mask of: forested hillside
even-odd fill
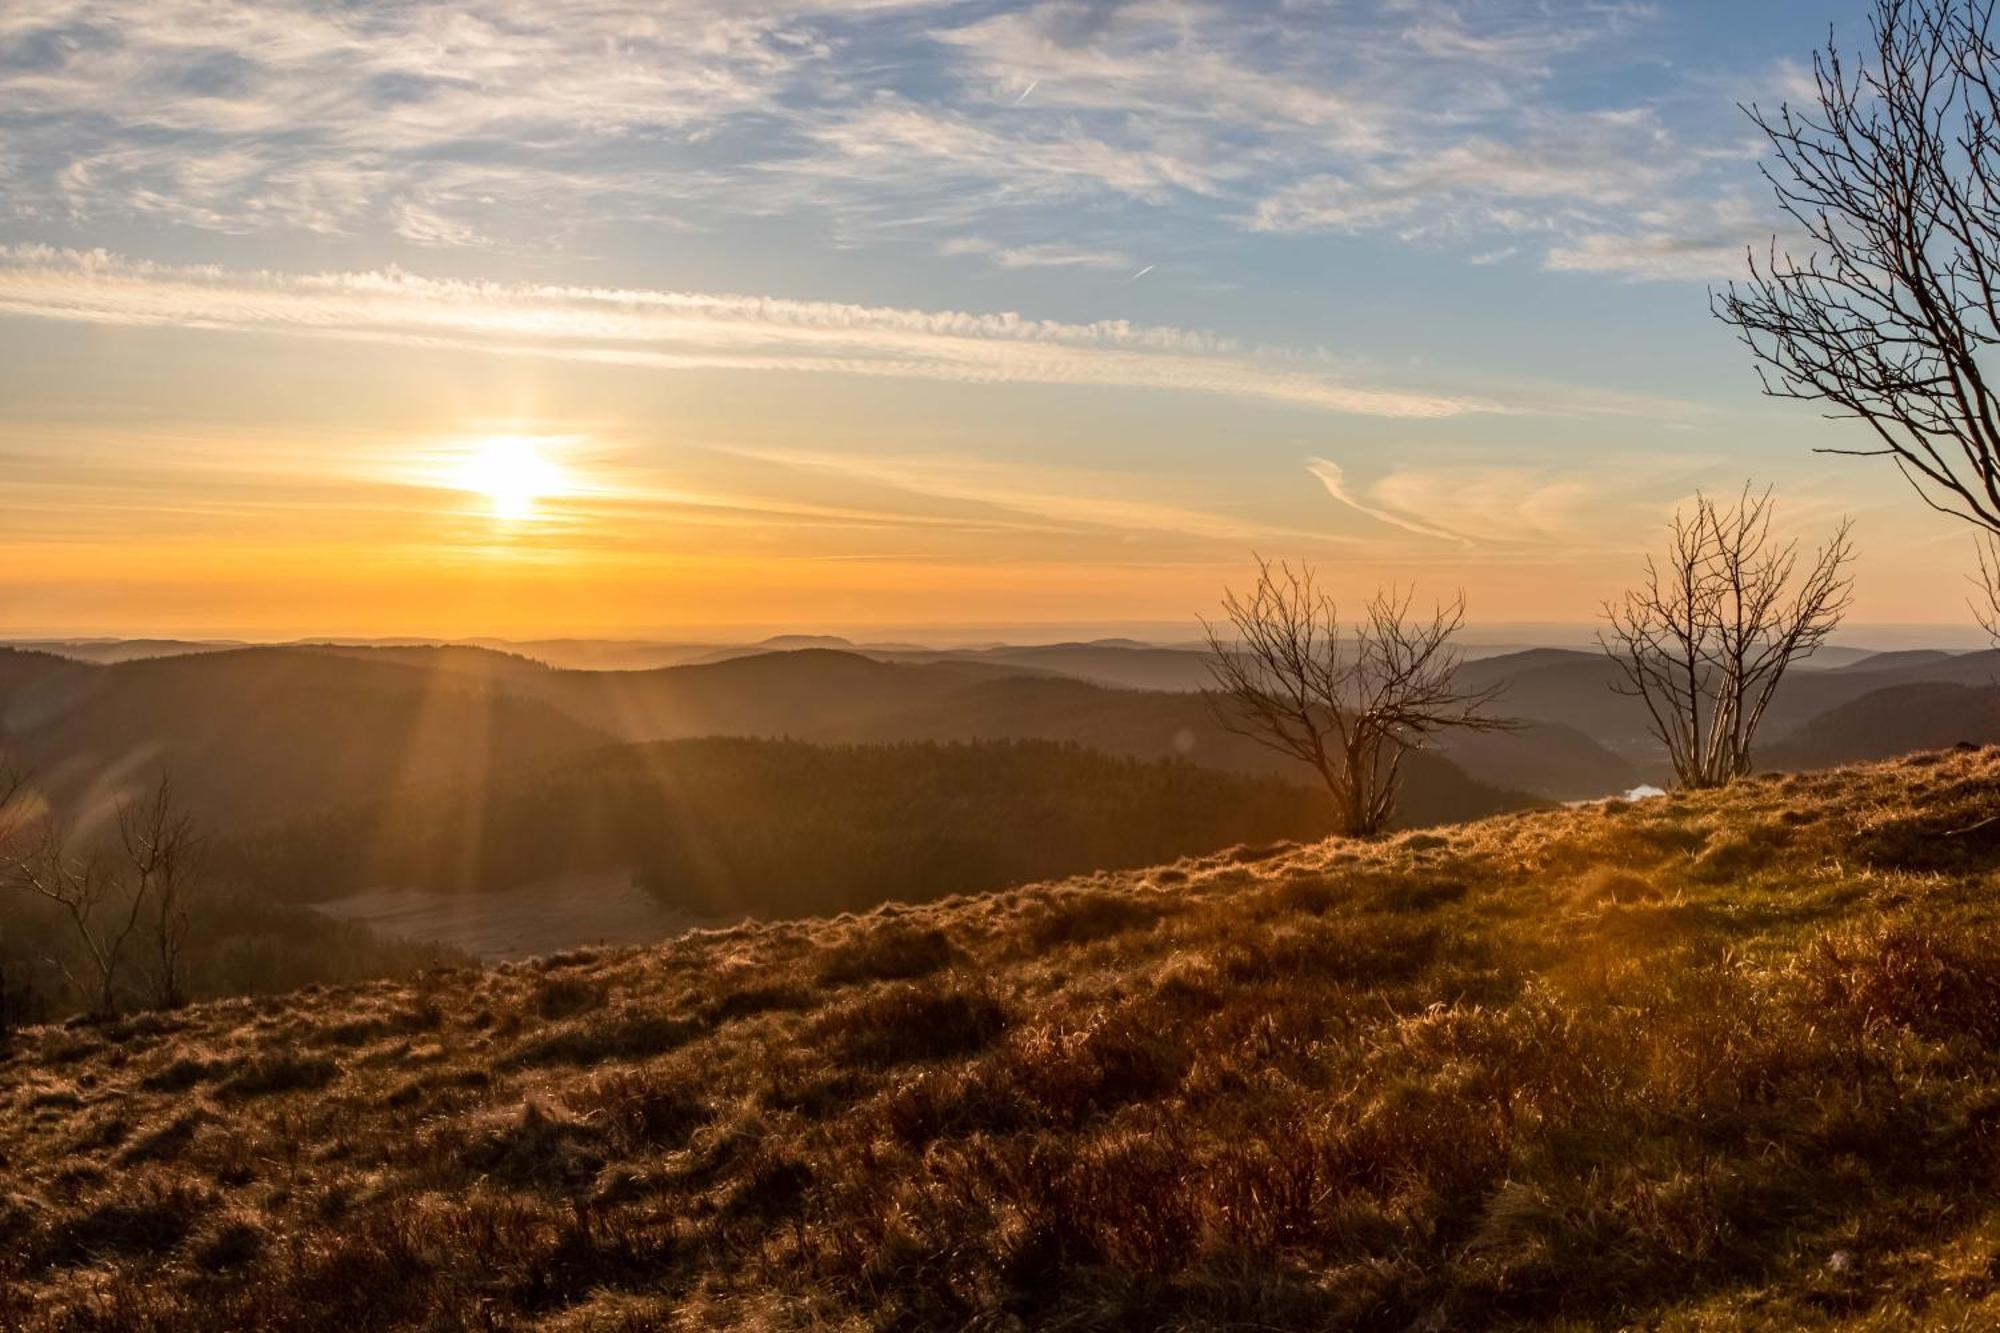
[[[1119,869],[1236,844],[1322,837],[1332,825],[1324,793],[1273,777],[1248,777],[1170,761],[1140,762],[1046,742],[818,747],[798,742],[710,739],[604,750],[540,771],[404,795],[326,813],[241,841],[232,868],[247,881],[301,899],[325,898],[384,884],[466,893],[608,870],[628,871],[661,900],[692,915],[826,914],[993,888],[1095,869]]]

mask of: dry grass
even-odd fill
[[[592,953],[23,1033],[0,1067],[0,1327],[29,1329],[1264,1328],[1988,1328],[2000,1323],[2000,840],[2000,751],[1745,783],[1730,792],[1508,817],[1384,842],[1249,849],[1166,867],[824,921],[740,927],[653,949]]]

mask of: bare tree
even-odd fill
[[[140,925],[143,902],[139,895],[121,893],[122,881],[105,856],[93,851],[79,851],[69,830],[54,817],[44,816],[26,851],[10,857],[8,871],[13,884],[53,904],[67,921],[81,952],[77,964],[58,956],[47,959],[96,1016],[110,1016],[118,1011],[120,979],[126,948]]]
[[[1750,255],[1750,278],[1712,297],[1713,308],[1755,356],[1767,395],[1828,404],[1831,417],[1862,420],[1875,438],[1865,447],[1820,452],[1889,457],[1931,507],[2000,532],[2000,402],[1986,362],[2000,337],[2000,56],[1991,37],[1995,0],[1874,0],[1868,47],[1850,61],[1833,41],[1814,56],[1815,107],[1744,108],[1776,151],[1765,172],[1781,208],[1809,244],[1810,255],[1798,259],[1772,242],[1767,258]]]
[[[1313,569],[1260,560],[1256,584],[1247,598],[1228,592],[1224,603],[1232,638],[1204,620],[1213,688],[1206,691],[1225,727],[1311,767],[1333,798],[1342,832],[1351,836],[1376,836],[1393,816],[1404,757],[1440,732],[1457,729],[1492,732],[1514,724],[1482,714],[1496,692],[1459,690],[1454,682],[1460,658],[1450,645],[1465,619],[1463,594],[1425,618],[1412,614],[1413,595],[1378,591],[1352,626],[1344,626],[1333,601],[1318,588]]]
[[[1850,602],[1851,523],[1844,519],[1801,576],[1798,542],[1772,536],[1771,493],[1746,490],[1727,508],[1698,493],[1692,512],[1675,513],[1665,565],[1648,556],[1641,586],[1603,608],[1608,627],[1599,634],[1600,645],[1621,670],[1616,689],[1645,703],[1655,737],[1666,747],[1678,781],[1686,787],[1719,787],[1750,771],[1755,734],[1788,666],[1816,651],[1838,625]]]
[[[12,790],[14,798],[0,801],[0,884],[42,898],[67,923],[75,948],[70,955],[45,958],[94,1015],[113,1015],[130,991],[127,968],[134,948],[150,945],[151,1002],[166,1007],[184,1002],[187,993],[186,953],[204,843],[191,820],[177,809],[170,780],[163,778],[147,798],[122,801],[117,808],[115,845],[81,838],[52,811],[27,807],[23,779],[0,786],[0,797]]]
[[[191,910],[200,885],[205,842],[192,819],[177,806],[171,775],[164,775],[146,798],[120,803],[117,822],[121,847],[131,872],[129,890],[140,905],[151,956],[153,1003],[162,1008],[176,1008],[187,1000],[186,950],[191,926]]]

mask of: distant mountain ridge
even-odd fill
[[[1195,688],[1207,671],[1201,653],[1112,641],[943,651],[829,648],[830,636],[787,636],[777,649],[647,670],[561,669],[526,651],[464,644],[318,642],[280,648],[207,645],[177,655],[134,657],[135,645],[92,644],[105,665],[43,650],[0,649],[0,746],[42,769],[78,801],[151,764],[205,770],[190,792],[228,819],[281,819],[411,782],[452,781],[488,767],[597,746],[725,735],[802,739],[822,743],[1031,739],[1075,743],[1135,759],[1175,758],[1250,773],[1288,773],[1289,762],[1230,732]],[[1597,652],[1541,647],[1474,659],[1460,667],[1465,686],[1499,691],[1492,711],[1522,725],[1499,735],[1450,735],[1412,760],[1407,812],[1416,823],[1473,818],[1527,799],[1510,791],[1566,801],[1604,795],[1662,777],[1659,751],[1643,706],[1615,691],[1617,667]],[[1871,654],[1790,673],[1768,714],[1760,756],[1767,767],[1869,759],[1961,739],[1979,740],[1980,691],[2000,679],[2000,651],[1908,650]],[[1971,694],[1907,687],[1957,685]]]
[[[491,766],[606,745],[729,735],[839,742],[1027,739],[1074,742],[1127,758],[1177,758],[1252,773],[1293,773],[1290,764],[1221,727],[1201,695],[1114,689],[1028,668],[973,660],[890,663],[816,647],[643,672],[568,672],[483,648],[326,647],[241,649],[94,666],[41,654],[12,654],[0,668],[0,744],[44,773],[71,799],[81,801],[147,766],[201,771],[187,793],[215,817],[235,822],[283,818],[416,783],[464,778]],[[1532,801],[1471,778],[1442,757],[1419,754],[1411,765],[1407,809],[1412,822],[1468,818]]]

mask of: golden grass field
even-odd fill
[[[1742,783],[1727,791],[1510,816],[1382,841],[1258,849],[856,917],[731,928],[652,948],[594,952],[19,1033],[0,1067],[0,1326],[23,1329],[752,1328],[1991,1328],[2000,1325],[2000,916],[2000,749]]]

